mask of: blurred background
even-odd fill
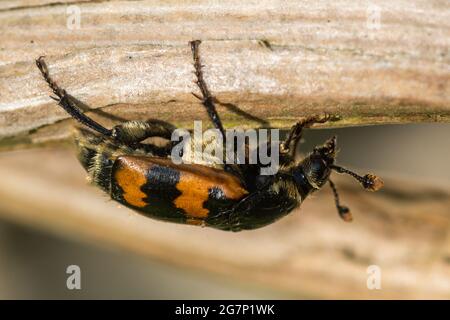
[[[417,199],[430,188],[436,188],[426,200],[430,202],[420,214],[434,218],[428,221],[412,209],[401,211],[407,217],[399,223],[387,213],[366,213],[358,201],[369,207],[377,207],[377,194],[367,193],[366,199],[351,197],[355,183],[343,178],[342,202],[352,207],[355,221],[348,226],[339,220],[328,188],[320,192],[299,210],[274,225],[243,236],[187,226],[178,226],[146,219],[130,213],[126,208],[117,208],[117,214],[127,217],[118,223],[119,227],[133,228],[142,233],[151,232],[161,243],[143,239],[133,246],[126,245],[131,240],[124,235],[118,241],[108,241],[110,231],[101,228],[111,220],[106,214],[93,226],[70,217],[58,219],[46,212],[54,200],[70,211],[87,194],[92,195],[89,202],[83,202],[93,214],[99,206],[117,207],[84,180],[85,174],[76,161],[73,148],[53,148],[0,153],[0,251],[0,299],[96,298],[157,299],[207,299],[352,298],[450,298],[450,253],[448,249],[450,226],[449,188],[450,184],[450,126],[443,124],[416,124],[412,125],[391,125],[313,130],[307,130],[302,150],[306,151],[336,133],[340,150],[337,163],[364,173],[367,169],[382,176],[412,181],[412,193]],[[374,263],[388,271],[382,281],[382,289],[373,294],[366,286],[367,267]],[[82,290],[68,290],[66,286],[66,267],[73,264],[81,267]],[[49,185],[70,185],[65,194],[71,199],[53,199],[62,195],[42,187],[37,178]],[[349,238],[346,247],[340,247],[333,238],[362,229],[357,237]],[[424,235],[430,230],[423,228],[428,223],[439,230],[439,234]],[[399,208],[414,200],[397,195]],[[342,264],[341,259],[356,261],[357,268],[352,269]],[[148,247],[156,248],[175,239],[176,244],[147,252]],[[219,243],[222,248],[210,250],[203,242]],[[287,267],[287,279],[279,279],[279,270]],[[417,218],[417,224],[410,224],[406,232],[402,229],[404,224]],[[311,270],[301,266],[315,260]],[[285,256],[294,256],[297,262],[291,263]],[[360,247],[355,242],[368,242],[368,246]],[[245,255],[255,255],[255,259],[246,261]],[[290,229],[285,228],[294,221],[300,221]],[[189,245],[182,246],[179,240],[184,238]],[[330,234],[330,240],[322,240],[325,234]],[[422,246],[410,241],[420,239]],[[44,207],[37,199],[47,202]],[[198,236],[200,241],[190,241]],[[278,262],[266,264],[271,259]],[[58,217],[66,213],[57,212]],[[289,244],[289,250],[282,251]]]

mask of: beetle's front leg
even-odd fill
[[[303,130],[304,128],[308,128],[317,123],[324,123],[331,120],[332,116],[328,114],[323,114],[325,115],[307,117],[301,120],[294,125],[291,129],[286,138],[280,145],[280,153],[288,154],[292,156],[296,156],[295,155],[296,148],[302,136]]]

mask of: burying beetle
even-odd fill
[[[36,63],[44,78],[56,96],[52,98],[74,118],[85,126],[77,130],[76,141],[79,151],[79,160],[94,182],[115,200],[149,217],[172,222],[206,226],[229,231],[236,231],[260,228],[274,222],[289,213],[303,202],[308,196],[321,188],[328,182],[333,192],[339,215],[346,221],[351,221],[352,217],[347,207],[341,205],[336,188],[330,177],[332,171],[348,174],[360,182],[366,190],[375,191],[383,186],[383,181],[371,173],[361,176],[335,164],[336,150],[336,137],[332,137],[321,146],[315,147],[313,151],[303,159],[296,159],[295,154],[304,128],[331,120],[329,115],[304,118],[293,126],[286,139],[279,144],[280,156],[279,170],[273,176],[261,176],[259,165],[224,165],[220,168],[194,164],[174,164],[171,160],[171,145],[164,147],[142,142],[149,137],[159,137],[170,140],[174,128],[168,124],[151,121],[128,121],[108,129],[82,113],[64,89],[60,88],[51,78],[44,60],[41,56]],[[226,137],[220,118],[216,110],[213,98],[203,78],[199,53],[200,40],[190,42],[193,55],[196,78],[201,95],[194,94],[203,104],[215,127]]]

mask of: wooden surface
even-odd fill
[[[300,116],[327,111],[343,117],[333,126],[399,122],[450,122],[450,54],[450,5],[448,1],[319,1],[311,2],[287,1],[224,2],[188,1],[74,1],[34,0],[30,1],[1,1],[0,9],[0,145],[3,149],[65,139],[68,135],[68,117],[48,96],[49,92],[34,64],[36,58],[45,54],[52,75],[73,96],[98,111],[96,117],[108,125],[114,120],[156,118],[191,127],[193,119],[206,119],[205,113],[189,92],[194,91],[190,49],[186,43],[193,39],[203,39],[202,52],[207,80],[213,92],[224,105],[219,108],[227,126],[269,125],[287,128]],[[81,12],[79,29],[68,29],[67,3],[75,2]],[[371,23],[374,10],[380,13],[379,25]],[[260,117],[261,121],[255,121],[251,116]]]
[[[97,189],[87,184],[84,173],[70,150],[31,150],[0,154],[0,214],[3,218],[92,243],[122,248],[146,257],[156,258],[181,267],[219,275],[226,282],[240,281],[262,285],[284,292],[293,298],[450,298],[450,185],[437,185],[385,178],[386,188],[376,193],[365,192],[351,180],[344,178],[336,180],[345,203],[351,207],[355,220],[350,224],[338,219],[331,193],[327,188],[305,202],[300,209],[273,225],[252,232],[231,233],[205,228],[160,222],[144,217],[118,205]],[[368,276],[367,269],[369,265],[379,265],[382,273],[382,290],[368,290],[366,284]]]
[[[340,115],[342,119],[327,126],[337,126],[417,122],[450,122],[450,5],[447,0],[425,1],[266,1],[245,2],[167,1],[100,1],[13,0],[0,2],[0,150],[60,143],[68,138],[73,121],[48,97],[49,92],[33,61],[43,54],[55,80],[83,104],[82,109],[107,126],[125,119],[160,119],[191,128],[193,120],[206,119],[206,113],[190,93],[196,91],[188,41],[201,38],[205,77],[216,98],[226,126],[264,126],[287,127],[302,116],[326,112]],[[85,175],[70,151],[54,149],[0,154],[0,213],[2,217],[78,239],[119,247],[184,267],[214,273],[226,279],[240,279],[288,292],[294,297],[389,298],[448,298],[450,294],[450,189],[448,184],[438,185],[383,176],[387,187],[379,193],[367,193],[347,179],[338,179],[342,196],[353,210],[355,221],[348,225],[338,219],[330,192],[322,192],[302,205],[302,210],[264,229],[236,234],[154,221],[117,206],[98,190],[86,184]],[[373,264],[382,267],[383,290],[367,290],[367,267]],[[68,4],[76,5],[81,11],[80,29],[67,28]],[[380,25],[372,25],[371,18],[374,10],[379,10]],[[429,156],[424,165],[432,163]]]

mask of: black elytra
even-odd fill
[[[79,151],[78,158],[94,183],[110,195],[112,199],[140,213],[156,219],[179,223],[206,226],[228,231],[235,231],[255,229],[271,224],[289,213],[303,202],[308,196],[321,188],[328,182],[333,192],[339,216],[346,221],[351,221],[352,217],[348,208],[341,205],[335,184],[329,179],[332,171],[348,174],[356,179],[366,190],[375,191],[381,188],[383,184],[381,179],[372,174],[361,176],[335,164],[336,150],[336,137],[332,137],[322,145],[316,147],[304,159],[297,159],[296,150],[302,135],[302,131],[316,123],[323,123],[332,119],[330,115],[313,116],[302,119],[293,126],[284,140],[279,143],[279,169],[274,175],[261,175],[262,164],[238,164],[217,166],[208,166],[200,164],[175,164],[171,159],[173,144],[170,140],[174,127],[162,121],[127,121],[108,129],[84,114],[77,106],[77,102],[53,81],[43,58],[36,59],[37,66],[56,97],[52,97],[65,110],[82,125],[76,132],[75,140]],[[202,103],[215,127],[226,137],[224,128],[215,106],[215,100],[204,81],[199,51],[200,40],[189,42],[192,51],[197,85],[200,90],[200,95],[194,94]],[[152,137],[159,137],[168,141],[165,146],[143,141]]]

